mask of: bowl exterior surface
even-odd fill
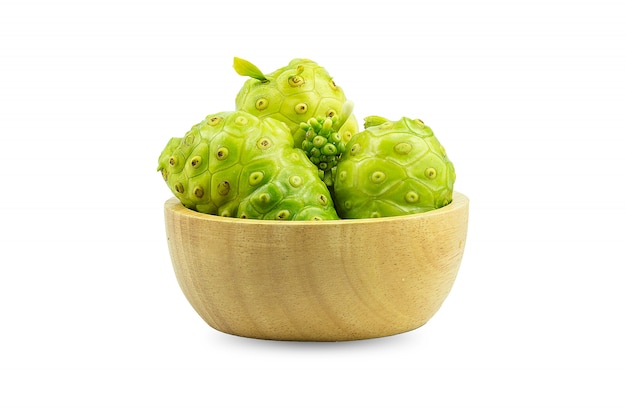
[[[451,290],[461,264],[467,232],[469,201],[463,194],[455,193],[453,202],[443,208],[420,214],[373,219],[308,222],[234,219],[197,213],[184,207],[174,197],[165,203],[166,234],[174,271],[182,291],[194,309],[211,327],[226,333],[247,337],[278,340],[331,341],[353,340],[387,336],[413,330],[423,325],[436,313]]]

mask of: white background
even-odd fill
[[[623,163],[626,126],[626,15],[621,1],[595,0],[444,1],[281,1],[4,0],[0,6],[0,247],[0,414],[4,416],[43,415],[230,415],[238,411],[284,415],[352,415],[369,409],[381,415],[467,415],[472,412],[496,416],[558,415],[623,416],[626,411],[625,268],[626,231]],[[355,103],[356,116],[419,117],[432,127],[457,168],[456,189],[471,197],[470,225],[464,261],[452,292],[437,315],[421,329],[393,337],[349,343],[298,343],[251,340],[218,333],[205,324],[187,303],[174,278],[165,238],[162,203],[171,196],[156,170],[156,159],[170,137],[179,136],[210,113],[234,109],[234,97],[244,80],[231,69],[233,56],[247,58],[268,73],[296,57],[312,58],[324,66]]]

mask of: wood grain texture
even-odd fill
[[[450,291],[459,270],[465,245],[470,201],[462,194],[456,192],[452,203],[443,208],[420,214],[374,219],[311,222],[297,221],[245,220],[207,215],[188,210],[173,198],[165,203],[166,233],[173,267],[181,289],[197,313],[213,328],[226,333],[262,339],[315,341],[354,340],[386,336],[413,330],[425,324],[438,310]]]

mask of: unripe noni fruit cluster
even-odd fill
[[[237,94],[235,110],[211,114],[190,129],[184,136],[170,139],[158,159],[158,168],[171,191],[185,207],[202,213],[251,219],[296,220],[336,220],[342,218],[385,217],[424,212],[445,206],[451,202],[455,176],[454,166],[432,131],[419,119],[403,118],[396,122],[377,116],[366,117],[363,131],[359,132],[356,118],[352,113],[353,105],[325,69],[313,61],[305,59],[294,59],[288,65],[266,75],[250,62],[235,57],[234,66],[238,74],[250,77]]]

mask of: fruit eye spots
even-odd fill
[[[327,143],[327,139],[325,137],[317,135],[312,141],[312,143],[316,148],[320,148],[323,146]]]
[[[174,187],[174,188],[176,192],[181,194],[184,193],[184,186],[180,183],[176,183]]]
[[[301,186],[303,183],[303,178],[297,175],[294,175],[289,178],[289,182],[291,185],[292,186],[296,188]]]
[[[218,149],[216,153],[216,156],[218,160],[224,160],[228,157],[229,153],[228,149],[224,147],[222,147]]]
[[[414,119],[415,122],[421,127],[425,127],[425,123],[420,119]]]
[[[426,177],[430,179],[434,179],[437,175],[437,171],[435,169],[431,167],[432,168],[427,168],[424,173]]]
[[[222,195],[223,196],[227,195],[230,191],[231,187],[229,182],[227,181],[223,181],[219,183],[217,188],[218,194]]]
[[[410,153],[412,149],[412,145],[406,142],[402,142],[397,144],[394,146],[394,151],[398,154],[402,155],[406,155]]]
[[[186,136],[183,143],[184,143],[185,146],[190,146],[194,143],[195,139],[195,136],[191,134],[187,136]]]
[[[300,154],[298,153],[292,153],[289,158],[295,162],[298,162],[302,160]]]
[[[210,118],[209,117],[208,124],[211,126],[216,126],[220,124],[223,119],[223,118],[218,116],[214,116]]]
[[[294,107],[294,111],[299,114],[305,114],[308,110],[308,105],[305,103],[299,103]]]
[[[340,172],[338,177],[340,181],[345,181],[347,177],[347,173],[346,171],[342,171]]]
[[[281,210],[276,214],[275,218],[278,220],[282,220],[287,219],[290,217],[290,213],[289,210],[284,209],[286,210]]]
[[[350,151],[351,155],[355,155],[359,153],[361,149],[361,145],[357,143],[355,144],[353,144]]]
[[[412,203],[410,204],[417,203],[419,200],[419,196],[416,192],[412,191],[410,191],[405,194],[404,198],[407,203]]]
[[[198,186],[194,188],[193,193],[197,198],[202,198],[204,195],[204,190],[202,187]]]
[[[268,100],[264,98],[261,98],[256,101],[255,106],[257,110],[263,110],[267,108],[269,104],[269,102]]]
[[[331,143],[327,143],[322,147],[321,152],[324,155],[329,156],[333,156],[338,154],[338,150],[336,146],[335,145]]]
[[[265,205],[269,204],[271,201],[271,195],[268,193],[262,193],[262,194],[258,196],[258,202]]]
[[[163,179],[166,181],[167,181],[169,176],[168,171],[164,169],[164,170],[161,171]]]
[[[257,143],[257,147],[263,150],[265,150],[271,147],[272,145],[272,141],[268,138],[264,137],[260,139],[259,139]]]
[[[344,203],[344,206],[346,210],[350,210],[352,207],[352,202],[350,200],[346,200]]]
[[[260,184],[263,179],[264,175],[264,173],[260,171],[255,171],[249,175],[248,181],[250,185],[254,186]]]
[[[371,174],[370,179],[373,183],[378,184],[382,183],[386,178],[386,174],[384,172],[380,171],[376,171]]]
[[[332,109],[330,109],[326,114],[327,117],[331,118],[335,116],[336,115],[336,111]]]
[[[346,132],[343,132],[343,139],[344,137],[346,142],[349,141],[352,137],[352,132],[348,131],[344,131]]]
[[[169,158],[169,165],[173,167],[174,166],[175,166],[177,162],[177,158],[173,156]]]
[[[329,82],[330,87],[334,90],[338,88],[335,82],[331,79]]]
[[[235,124],[240,125],[238,126],[243,126],[247,125],[248,121],[248,120],[246,117],[242,116],[238,116],[235,120]]]
[[[320,194],[317,199],[318,202],[323,206],[327,206],[328,204],[328,199],[325,195],[321,194]]]
[[[302,86],[305,82],[304,78],[298,75],[293,75],[295,76],[290,77],[288,81],[290,86],[293,87],[298,87]]]
[[[200,166],[202,161],[202,159],[200,156],[196,156],[191,159],[190,164],[193,168],[196,168]]]

